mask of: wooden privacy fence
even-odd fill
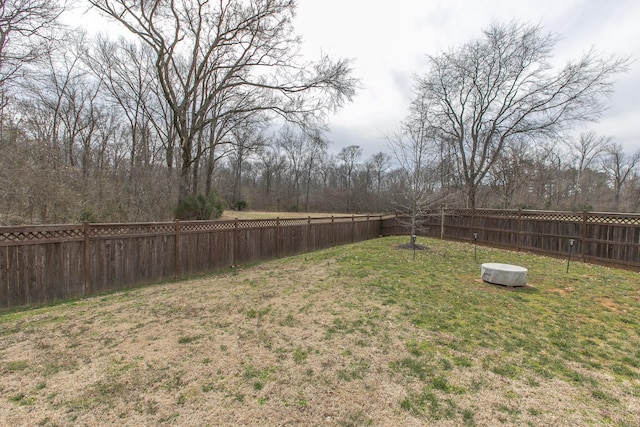
[[[531,210],[444,209],[422,216],[419,220],[419,235],[455,240],[472,242],[477,232],[477,243],[515,250],[520,250],[554,256],[568,256],[571,240],[573,240],[572,255],[586,262],[607,265],[640,271],[640,215],[615,213],[531,211]],[[384,220],[381,231],[383,235],[408,234],[408,216],[398,215]]]
[[[135,224],[91,224],[14,227],[0,227],[0,309],[43,304],[156,282],[187,277],[235,265],[288,256],[377,237],[381,234],[382,216],[363,216],[290,219],[175,222]]]
[[[363,216],[290,219],[174,222],[134,224],[95,224],[12,227],[0,227],[0,309],[42,304],[162,281],[182,278],[231,266],[293,255],[388,235],[408,234],[407,217],[402,215],[380,216]],[[569,242],[573,238],[572,255],[585,261],[640,271],[640,214],[550,212],[546,211],[444,209],[420,218],[419,235],[472,242],[476,232],[478,243],[509,249],[526,251],[555,256],[568,256]]]

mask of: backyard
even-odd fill
[[[378,239],[224,271],[179,282],[166,283],[38,308],[0,312],[0,412],[7,425],[67,426],[142,425],[204,426],[209,425],[447,426],[528,425],[640,425],[640,274],[572,261],[568,274],[566,260],[478,247],[476,260],[473,245],[421,238],[425,251],[397,249],[407,238]],[[482,262],[507,262],[529,268],[527,287],[513,289],[487,284],[479,279]]]

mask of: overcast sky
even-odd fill
[[[631,56],[634,61],[629,72],[618,76],[609,108],[598,123],[588,123],[584,129],[575,129],[575,136],[585,129],[594,130],[599,134],[613,137],[622,144],[627,154],[640,149],[640,0],[540,0],[530,1],[495,0],[299,0],[295,30],[304,37],[305,54],[317,58],[321,51],[335,57],[353,58],[356,77],[361,79],[362,86],[354,101],[330,117],[332,152],[348,145],[359,145],[364,149],[366,157],[378,151],[388,151],[384,136],[393,132],[407,112],[413,75],[425,73],[428,69],[426,55],[433,55],[481,36],[481,31],[494,21],[505,22],[515,20],[542,25],[544,29],[562,36],[552,56],[563,63],[568,59],[577,58],[591,49],[621,56]]]

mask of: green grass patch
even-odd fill
[[[15,361],[10,361],[5,363],[4,367],[7,372],[19,372],[24,370],[28,368],[29,366],[28,362],[23,360],[17,360]]]
[[[201,337],[200,335],[197,335],[193,336],[182,336],[178,338],[178,343],[181,344],[188,344],[196,341],[200,339]]]
[[[308,355],[308,351],[304,350],[301,348],[295,348],[293,352],[293,359],[295,363],[300,364],[307,360]]]

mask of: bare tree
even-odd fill
[[[352,184],[354,175],[359,165],[359,162],[363,151],[358,145],[352,145],[345,147],[343,147],[337,155],[337,159],[342,162],[341,168],[343,173],[344,183],[346,190],[346,212],[350,212],[352,208]]]
[[[535,208],[546,209],[552,208],[557,209],[560,199],[560,188],[563,187],[560,170],[560,158],[557,145],[549,141],[537,147],[531,154],[532,168],[532,175],[529,179],[528,184],[533,187],[533,190],[529,204]]]
[[[426,214],[433,204],[442,200],[444,194],[436,188],[439,181],[437,163],[433,161],[437,147],[435,135],[429,123],[424,115],[425,110],[421,108],[416,110],[405,122],[400,130],[393,135],[387,137],[387,142],[397,163],[396,177],[399,187],[394,199],[400,210],[409,213],[409,221],[410,235],[415,236],[421,230],[420,223],[420,217]]]
[[[280,134],[277,142],[284,152],[288,163],[288,174],[290,178],[290,186],[294,201],[293,208],[298,212],[300,205],[300,184],[304,172],[305,150],[304,135],[300,132],[296,132],[291,126],[286,126],[281,129]]]
[[[524,140],[515,138],[507,143],[502,153],[496,161],[494,166],[488,173],[492,186],[500,196],[500,202],[501,208],[506,209],[512,208],[515,201],[519,194],[523,200],[530,186],[531,172],[532,163],[529,144]]]
[[[558,71],[553,70],[549,62],[552,50],[557,40],[555,36],[543,33],[540,27],[514,23],[507,25],[494,24],[484,32],[484,38],[469,42],[457,49],[430,57],[431,69],[426,75],[417,78],[416,101],[411,108],[427,110],[424,115],[438,136],[452,145],[466,189],[468,206],[474,208],[476,204],[476,190],[495,163],[509,140],[520,135],[540,138],[554,134],[578,122],[597,118],[603,108],[603,97],[612,91],[612,76],[626,69],[628,60],[612,57],[606,58],[592,51]]]
[[[39,58],[49,43],[43,43],[46,34],[54,24],[64,9],[64,5],[54,0],[0,0],[0,88],[8,81],[14,78],[25,65]]]
[[[384,178],[390,168],[392,157],[388,154],[381,151],[370,156],[364,164],[364,184],[362,193],[363,203],[370,212],[379,212],[382,208],[383,202],[381,198]]]
[[[120,23],[152,48],[155,54],[156,75],[167,103],[171,110],[181,152],[180,200],[190,195],[190,174],[193,161],[193,150],[197,135],[218,117],[212,115],[218,102],[228,106],[222,114],[235,114],[250,111],[269,111],[300,122],[318,115],[328,108],[338,107],[353,95],[356,82],[350,77],[351,71],[347,60],[332,61],[327,56],[313,64],[296,64],[296,54],[300,41],[293,33],[292,18],[295,8],[294,0],[224,0],[217,2],[205,0],[174,1],[154,0],[141,2],[136,0],[89,0],[92,5]]]
[[[588,131],[580,134],[578,141],[573,141],[569,140],[567,144],[574,159],[576,174],[574,184],[572,209],[577,210],[578,195],[581,199],[581,205],[586,206],[589,202],[589,192],[590,184],[589,179],[591,174],[587,173],[589,168],[597,164],[599,159],[607,149],[611,142],[612,137],[599,136],[593,131]]]
[[[231,203],[232,206],[239,210],[243,209],[244,201],[242,197],[242,188],[243,166],[251,154],[256,152],[267,144],[267,140],[262,133],[262,129],[257,123],[245,123],[244,126],[238,126],[232,131],[233,139],[231,151],[230,160],[234,174],[233,179],[233,193]]]
[[[304,210],[308,212],[309,210],[309,201],[313,172],[323,155],[325,155],[329,142],[318,129],[316,131],[306,137],[305,140],[306,149],[304,151],[305,156],[304,160],[305,178],[305,195]]]
[[[259,152],[259,156],[257,162],[257,168],[259,172],[262,189],[262,194],[264,198],[263,202],[263,206],[279,210],[280,206],[280,199],[282,180],[286,167],[286,157],[280,152],[281,146],[278,144],[273,144],[263,147]]]
[[[371,165],[374,176],[375,182],[375,193],[379,196],[381,191],[383,179],[385,174],[391,166],[391,162],[392,158],[389,154],[383,152],[379,152],[372,155],[369,161]]]
[[[632,177],[633,172],[640,163],[640,150],[634,154],[629,156],[624,153],[621,144],[617,143],[612,143],[607,147],[605,156],[602,159],[602,166],[609,176],[613,183],[614,193],[614,210],[619,212],[620,206],[621,190],[625,182]]]
[[[93,48],[89,53],[87,60],[90,67],[98,79],[102,81],[106,91],[123,112],[128,124],[131,138],[129,159],[132,172],[137,164],[149,165],[154,148],[149,145],[150,122],[153,118],[149,112],[152,108],[153,99],[152,92],[153,64],[149,49],[121,38],[116,43],[101,36],[95,40]],[[136,175],[132,173],[131,177],[132,181]]]

